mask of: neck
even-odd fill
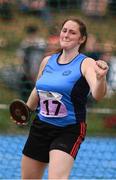
[[[62,63],[68,63],[72,61],[79,53],[77,49],[76,50],[74,49],[72,50],[63,50],[62,55],[60,57],[59,62]]]

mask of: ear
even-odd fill
[[[86,38],[86,36],[84,36],[80,38],[79,43],[81,44],[85,42]]]

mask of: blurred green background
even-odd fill
[[[32,14],[24,14],[20,12],[18,8],[19,2],[14,1],[10,6],[12,14],[11,18],[5,18],[1,16],[0,21],[0,68],[1,70],[7,67],[13,66],[18,67],[20,66],[20,62],[17,57],[16,53],[21,41],[24,39],[25,35],[24,29],[27,25],[32,24],[39,26],[39,31],[37,36],[42,37],[47,41],[50,35],[50,29],[55,25],[59,26],[60,23],[66,18],[70,16],[75,16],[81,18],[86,23],[89,34],[94,34],[97,38],[99,40],[101,51],[104,49],[104,43],[111,42],[112,49],[111,56],[115,56],[116,54],[115,44],[116,40],[116,16],[113,9],[111,12],[109,6],[107,7],[104,15],[95,17],[85,14],[80,5],[81,1],[48,1],[48,7],[50,8],[50,12],[53,19],[49,27],[45,23],[40,17],[36,17]],[[89,100],[88,107],[97,109],[98,108],[102,110],[103,108],[112,110],[115,112],[108,113],[108,110],[104,113],[100,112],[96,113],[91,112],[91,111],[87,113],[88,132],[87,133],[88,135],[97,136],[116,136],[116,112],[115,114],[116,106],[116,89],[113,89],[112,93],[104,98],[101,102],[95,102],[90,96]],[[15,88],[8,87],[1,75],[0,80],[0,133],[6,134],[7,133],[13,134],[14,133],[22,134],[27,132],[29,128],[30,124],[25,127],[20,127],[16,125],[10,120],[9,109],[9,105],[12,100],[16,98],[21,98],[20,96],[19,89]],[[109,117],[114,118],[115,123],[110,127],[106,127],[106,119]],[[12,84],[12,78],[11,81]]]

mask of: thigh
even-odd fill
[[[81,143],[83,142],[85,137],[86,131],[86,125],[85,123],[81,123],[77,125],[71,125],[63,129],[63,130],[60,134],[60,135],[55,138],[54,139],[51,144],[50,146],[50,150],[59,150],[63,151],[67,153],[75,159],[76,159],[77,154],[80,148]]]
[[[49,173],[48,172],[49,179],[68,179],[70,172],[72,168],[74,162],[74,158],[67,153],[63,151],[59,150],[51,150],[50,153],[50,159],[48,171]]]
[[[24,147],[23,152],[24,155],[36,160],[40,161],[41,162],[48,163],[49,161],[49,148],[51,140],[49,129],[47,125],[46,124],[35,119],[33,122],[32,126],[31,127],[30,132]]]
[[[24,155],[23,154],[22,161],[22,179],[41,179],[43,175],[45,168],[47,165],[46,163],[40,162]]]

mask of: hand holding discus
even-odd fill
[[[12,101],[9,107],[10,115],[12,120],[18,125],[25,125],[29,122],[32,112],[26,104],[25,102],[19,99],[16,99]]]

